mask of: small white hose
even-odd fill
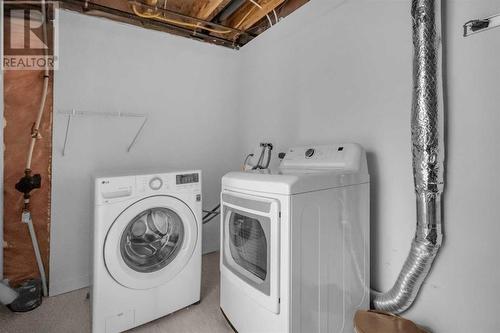
[[[46,48],[44,48],[44,56],[45,56],[43,84],[42,96],[37,115],[36,121],[31,134],[32,135],[27,157],[26,168],[24,169],[31,169],[32,159],[35,146],[36,142],[40,135],[38,134],[44,111],[48,92],[49,80],[49,69],[47,64],[48,60],[48,52]],[[42,16],[42,26],[44,43],[48,43],[47,25],[46,20],[45,0],[41,0]]]

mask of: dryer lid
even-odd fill
[[[341,145],[309,146],[289,149],[279,168],[274,170],[254,170],[246,172],[232,172],[225,175],[222,180],[222,186],[266,193],[285,194],[287,195],[360,184],[369,182],[369,176],[367,170],[366,155],[364,150],[359,144],[339,144]]]

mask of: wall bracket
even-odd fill
[[[464,37],[466,37],[488,30],[495,28],[500,27],[500,13],[483,19],[476,19],[469,21],[464,24]]]
[[[135,143],[142,132],[147,122],[148,118],[146,114],[131,113],[115,112],[104,112],[82,111],[78,111],[74,109],[70,111],[59,111],[58,114],[65,115],[68,117],[65,134],[64,142],[62,151],[62,155],[65,156],[68,144],[70,129],[71,122],[73,117],[80,116],[97,116],[112,117],[135,118],[143,118],[143,122],[141,124],[132,140],[128,146],[126,151],[130,152]]]

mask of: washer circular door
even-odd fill
[[[116,219],[111,226],[106,237],[104,247],[104,258],[106,266],[113,279],[124,286],[133,289],[150,289],[166,283],[177,275],[185,266],[191,258],[197,241],[198,229],[195,216],[189,207],[182,201],[170,196],[153,196],[141,200],[126,208]]]

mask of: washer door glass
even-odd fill
[[[184,236],[184,227],[181,219],[178,214],[167,208],[161,207],[157,207],[146,210],[138,215],[128,223],[123,232],[120,242],[120,249],[121,255],[126,265],[135,271],[143,273],[150,273],[160,270],[169,264],[176,256],[182,247]]]
[[[199,252],[201,237],[201,211],[195,215],[191,209],[186,203],[175,197],[159,195],[145,198],[134,203],[124,209],[109,228],[104,241],[104,260],[106,268],[113,279],[125,287],[135,289],[149,289],[163,285],[177,276],[192,259],[194,254]]]
[[[229,221],[229,236],[230,240],[229,245],[232,258],[241,267],[263,281],[266,281],[268,263],[267,262],[268,257],[267,248],[268,250],[266,235],[258,219],[240,214],[235,212],[231,214]]]

